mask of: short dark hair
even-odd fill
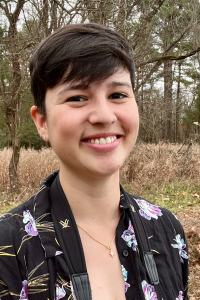
[[[40,43],[33,55],[30,62],[31,90],[34,97],[34,103],[42,113],[46,117],[45,106],[45,96],[47,88],[52,88],[58,84],[70,81],[81,81],[86,88],[92,82],[104,80],[113,75],[116,71],[122,67],[129,70],[133,87],[134,89],[134,65],[127,41],[118,33],[107,27],[93,23],[85,24],[73,24],[62,27],[46,38]]]

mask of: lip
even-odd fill
[[[120,135],[114,142],[107,144],[97,144],[89,143],[85,141],[86,139],[82,140],[81,143],[83,145],[91,149],[92,149],[97,152],[101,152],[103,153],[110,152],[116,149],[120,142],[121,142],[122,136]],[[115,134],[110,135],[110,133],[109,132],[109,135],[105,136],[100,136],[98,137],[103,137],[112,136],[117,134]],[[97,139],[97,135],[95,135],[91,137],[94,138],[96,137]],[[89,139],[91,138],[89,137],[86,138]]]

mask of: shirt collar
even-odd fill
[[[129,202],[127,201],[122,191],[120,189],[120,203],[119,204],[120,208],[125,209],[129,208],[130,206]]]
[[[37,194],[35,195],[34,200],[34,217],[36,226],[41,242],[41,244],[45,251],[45,257],[47,258],[55,256],[61,254],[61,249],[56,238],[56,235],[53,222],[52,223],[50,201],[49,188],[51,184],[57,175],[59,173],[56,171],[44,180]]]
[[[61,254],[61,249],[57,240],[53,222],[51,216],[51,203],[49,191],[51,185],[55,179],[59,172],[57,171],[47,177],[42,183],[38,192],[35,196],[34,201],[34,217],[38,234],[40,238],[42,246],[44,249],[46,258],[52,257]],[[125,210],[130,206],[121,190],[120,195],[120,199],[119,206],[125,214]]]

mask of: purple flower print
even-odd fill
[[[57,256],[63,254],[63,252],[61,251],[56,251],[55,256]]]
[[[172,244],[170,245],[174,248],[177,248],[178,249],[181,263],[184,263],[184,260],[182,258],[188,259],[187,252],[184,250],[183,250],[186,246],[186,245],[183,239],[182,240],[180,234],[178,234],[174,240],[174,242],[175,240],[177,244]]]
[[[130,286],[130,284],[126,282],[127,280],[128,273],[124,267],[125,266],[121,265],[122,269],[122,271],[125,283],[125,294]]]
[[[155,205],[151,204],[144,200],[138,199],[134,199],[137,203],[139,205],[140,209],[139,211],[140,215],[149,220],[151,220],[151,218],[158,219],[158,216],[162,216],[162,213],[160,209]]]
[[[27,225],[25,227],[25,231],[30,235],[33,236],[37,236],[38,234],[38,232],[36,226],[35,221],[31,214],[29,210],[25,211],[23,213],[24,218],[23,219],[23,223]],[[27,222],[29,224],[26,224]]]
[[[157,299],[157,294],[156,294],[154,286],[153,286],[149,284],[144,280],[143,282],[142,280],[142,288],[144,293],[145,299],[146,300],[157,300],[158,298]]]
[[[181,292],[180,290],[178,298],[175,299],[178,300],[183,300],[184,299],[183,294],[182,290]]]
[[[20,294],[20,299],[18,300],[24,300],[28,299],[28,281],[26,280],[25,279],[22,283],[23,286]]]
[[[132,247],[133,251],[136,251],[137,242],[134,231],[133,227],[130,220],[129,221],[129,225],[128,229],[124,231],[121,237],[125,240],[128,246],[128,247]]]
[[[25,227],[26,232],[30,235],[32,236],[36,236],[38,234],[37,230],[34,229],[33,224],[32,225],[30,221]]]
[[[66,290],[65,292],[64,287],[65,283],[61,288],[57,283],[56,285],[56,300],[58,300],[64,297],[65,297],[66,293]]]
[[[126,282],[125,283],[125,294],[130,286],[130,284]]]

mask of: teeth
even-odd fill
[[[107,137],[106,139],[106,143],[111,143],[112,141],[112,137]]]
[[[116,136],[110,136],[110,137],[95,139],[87,140],[88,143],[97,144],[109,144],[115,141],[117,138]]]
[[[106,144],[106,140],[104,138],[100,138],[100,144]]]

